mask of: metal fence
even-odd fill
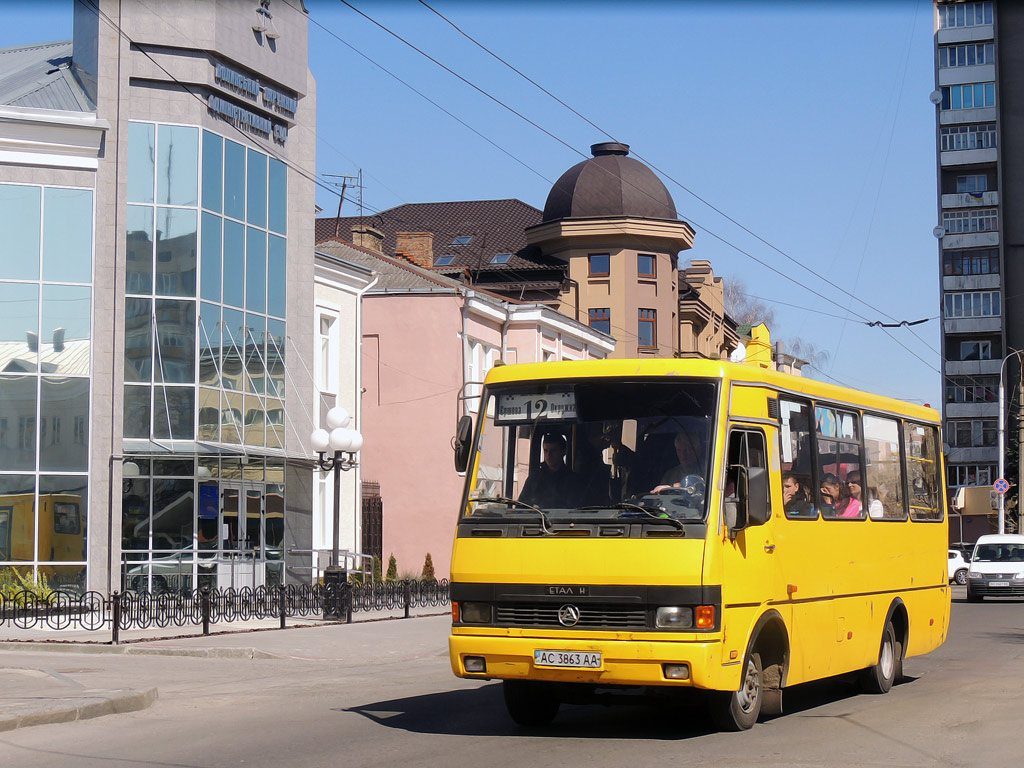
[[[329,619],[352,621],[352,613],[402,609],[408,618],[412,608],[449,605],[450,599],[448,580],[380,582],[361,585],[349,582],[338,585],[287,585],[198,590],[191,592],[115,592],[107,597],[95,591],[81,594],[58,591],[43,597],[27,590],[0,596],[0,627],[95,630],[110,629],[113,643],[118,643],[121,630],[195,626],[202,626],[204,635],[210,632],[210,624],[257,619],[279,619],[283,629],[288,617],[321,615]]]

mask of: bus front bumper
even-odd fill
[[[719,690],[737,690],[740,681],[741,660],[723,662],[721,640],[713,639],[662,641],[490,636],[453,634],[449,638],[450,661],[455,676],[473,679],[528,679],[555,682],[609,685],[690,687]],[[600,654],[600,666],[593,668],[570,668],[538,665],[535,661],[535,651],[556,651],[581,654]],[[467,671],[466,658],[479,664],[482,657],[485,669],[479,672]],[[681,665],[686,665],[688,674],[681,678]]]

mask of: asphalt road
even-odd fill
[[[906,661],[908,680],[884,696],[860,695],[850,680],[836,680],[786,690],[786,713],[738,734],[716,733],[699,708],[609,707],[564,707],[551,728],[531,730],[513,725],[504,711],[499,684],[461,681],[451,676],[446,653],[447,617],[439,617],[276,633],[236,636],[235,644],[270,643],[277,658],[248,659],[0,653],[0,664],[35,663],[84,682],[117,676],[132,687],[158,686],[161,698],[148,710],[72,723],[32,727],[0,734],[0,767],[43,766],[143,766],[150,767],[289,766],[537,766],[777,766],[1022,766],[1024,757],[1020,724],[1024,701],[1024,601],[965,603],[962,588],[956,589],[949,641],[935,653]]]

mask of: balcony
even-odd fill
[[[940,111],[939,118],[940,125],[951,125],[971,123],[988,123],[995,122],[997,115],[997,107],[986,107],[963,109],[956,110],[952,109]]]
[[[939,68],[938,81],[939,86],[959,85],[972,83],[995,82],[995,64],[990,64]]]
[[[1001,317],[973,317],[967,318],[944,319],[943,324],[944,334],[968,334],[975,335],[995,333],[1001,331]]]
[[[940,165],[944,167],[951,166],[989,164],[994,164],[997,160],[997,150],[994,146],[990,148],[964,149],[944,151],[940,153]]]
[[[943,237],[941,241],[942,250],[978,249],[976,248],[994,247],[999,245],[999,231],[984,232],[968,233],[948,234]]]
[[[991,360],[958,361],[950,360],[945,363],[944,374],[948,376],[991,375],[999,376],[1001,359]]]
[[[998,290],[1001,286],[1000,274],[986,274],[984,275],[956,275],[943,277],[942,288],[945,291]]]
[[[941,207],[944,209],[967,208],[972,207],[994,207],[998,205],[999,199],[999,195],[998,191],[986,191],[977,196],[967,193],[945,194],[941,195]]]
[[[941,29],[936,32],[936,40],[938,45],[994,40],[994,26],[990,24],[984,24],[967,27],[950,27]]]
[[[951,448],[947,459],[947,463],[994,464],[998,462],[998,450],[997,446],[988,446],[984,447]]]
[[[977,402],[975,403],[946,403],[944,415],[946,419],[971,418],[975,419],[982,418],[998,418],[998,402]]]

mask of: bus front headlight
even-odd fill
[[[484,624],[491,622],[491,605],[488,603],[476,602],[460,602],[460,619],[462,623]]]
[[[693,609],[689,607],[677,606],[662,606],[657,609],[656,613],[655,622],[656,628],[663,629],[685,629],[692,628],[693,624]]]

